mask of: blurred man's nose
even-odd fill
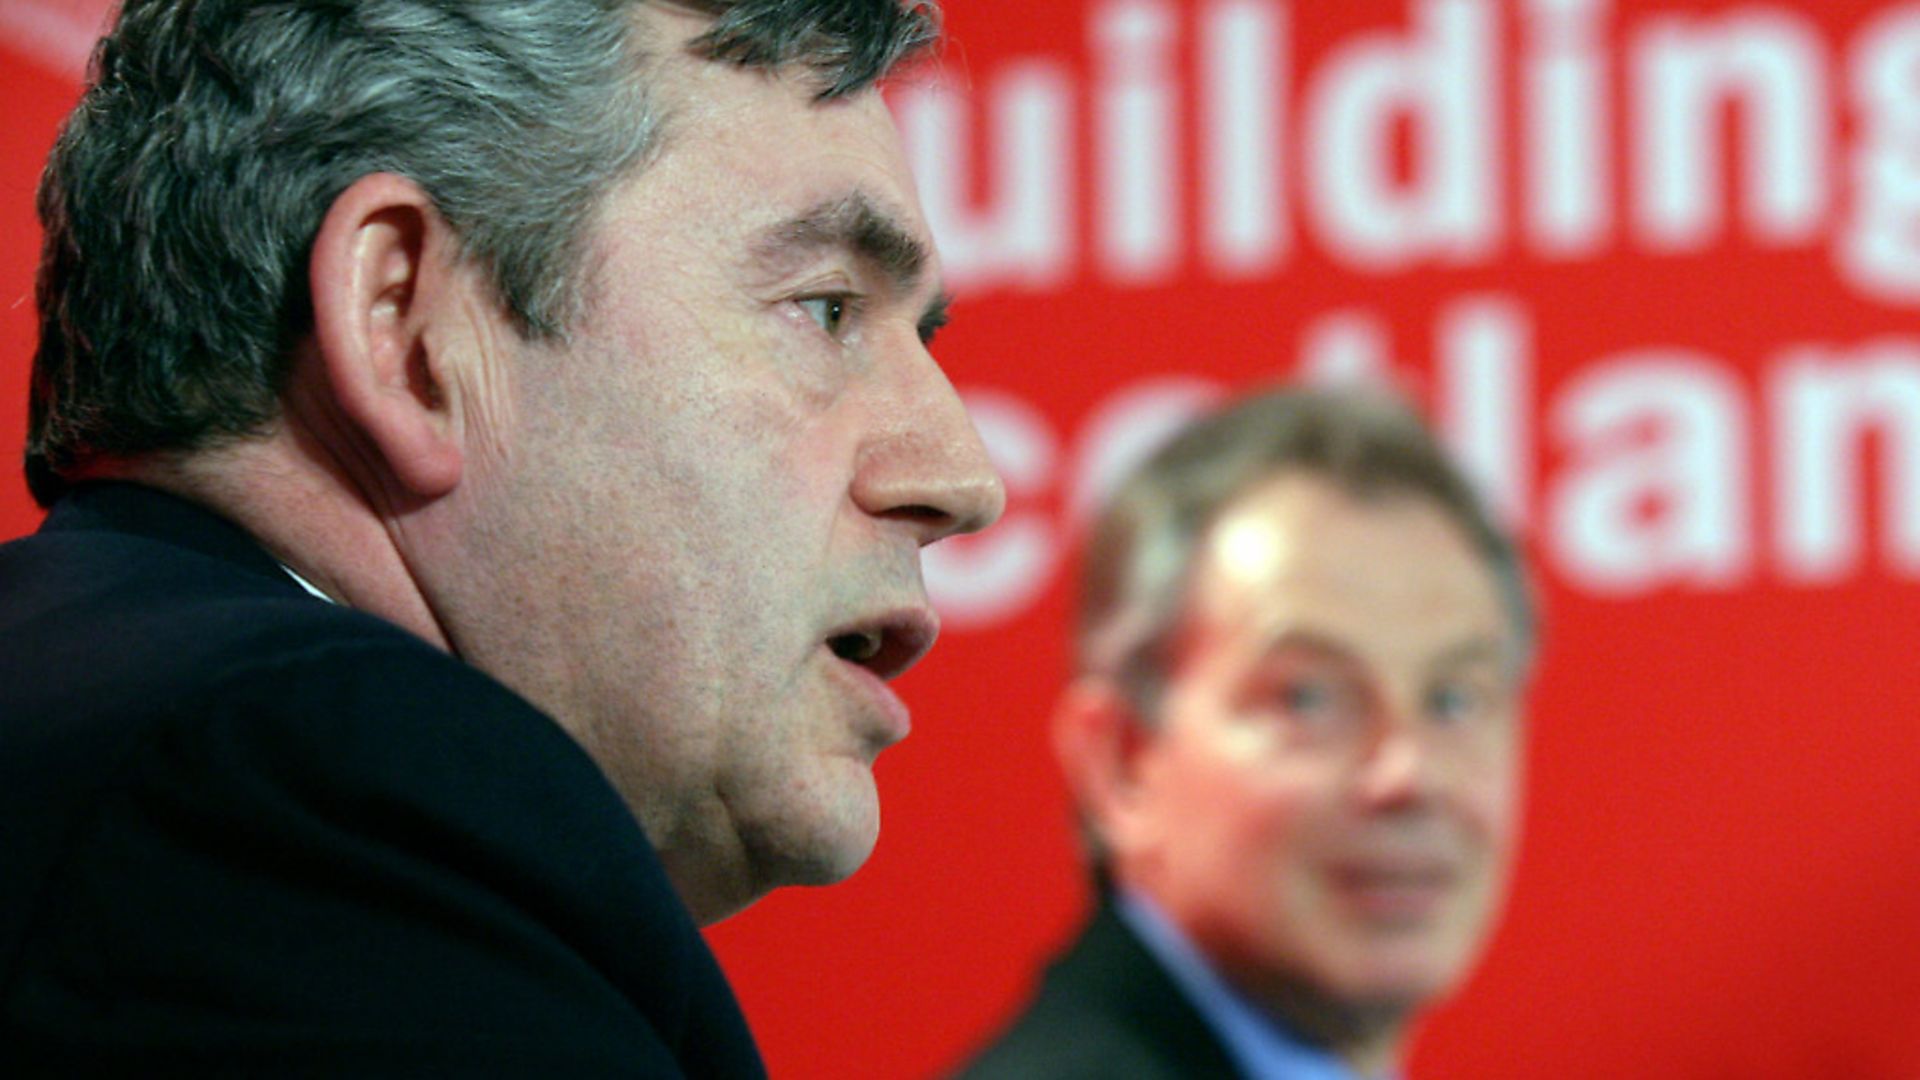
[[[1355,791],[1363,806],[1375,810],[1401,809],[1422,804],[1437,792],[1443,766],[1418,710],[1388,705],[1388,714],[1383,716],[1360,762]]]

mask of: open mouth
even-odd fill
[[[937,634],[937,621],[931,613],[923,609],[909,609],[863,621],[834,632],[825,639],[827,647],[840,660],[867,669],[886,681],[896,678],[917,663],[931,647]]]

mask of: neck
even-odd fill
[[[1356,1074],[1365,1077],[1385,1077],[1400,1070],[1402,1041],[1405,1027],[1399,1027],[1389,1034],[1336,1048],[1336,1052]]]
[[[1358,1003],[1333,1000],[1318,990],[1289,979],[1245,977],[1243,973],[1227,970],[1221,973],[1252,1000],[1309,1041],[1322,1046],[1342,1060],[1357,1076],[1382,1077],[1398,1071],[1411,1022],[1411,1010],[1402,1003]]]

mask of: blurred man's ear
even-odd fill
[[[448,493],[459,481],[463,460],[459,380],[449,369],[442,347],[448,337],[444,323],[472,309],[461,293],[472,289],[473,270],[459,258],[458,238],[423,189],[411,180],[391,174],[373,174],[360,178],[333,201],[316,235],[309,266],[313,315],[316,370],[300,373],[327,418],[319,437],[350,444],[330,447],[364,482],[395,484],[404,495],[427,501]]]
[[[1152,742],[1152,734],[1131,700],[1111,679],[1085,675],[1071,684],[1059,699],[1052,717],[1052,743],[1064,776],[1084,820],[1110,854],[1118,854],[1132,832],[1139,791],[1139,772],[1144,749]]]

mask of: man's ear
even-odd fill
[[[472,285],[460,262],[457,237],[422,188],[405,177],[383,173],[361,177],[333,201],[316,233],[309,268],[319,382],[361,451],[359,466],[381,468],[404,492],[428,501],[448,493],[459,481],[464,457],[457,380],[438,347],[444,339],[434,321],[457,317],[467,309],[456,292]]]
[[[1053,746],[1069,788],[1084,818],[1110,849],[1124,844],[1138,802],[1140,770],[1144,755],[1154,737],[1129,697],[1109,679],[1084,675],[1068,687],[1055,706],[1051,725]]]

